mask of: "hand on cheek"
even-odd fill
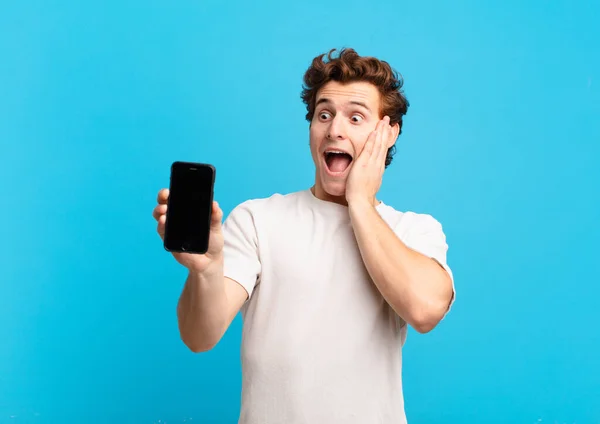
[[[388,148],[393,144],[394,140],[395,128],[390,125],[389,117],[385,116],[378,124],[369,136],[361,152],[352,165],[348,179],[346,189],[346,199],[349,204],[355,202],[365,202],[370,204],[374,204],[376,195],[380,188],[382,180]]]

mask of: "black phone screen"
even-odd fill
[[[171,251],[194,253],[204,253],[208,250],[209,235],[213,196],[213,190],[215,178],[215,169],[212,165],[183,162],[175,162],[171,167],[171,176],[165,229],[164,246],[166,250]]]

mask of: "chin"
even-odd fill
[[[323,191],[328,195],[332,197],[345,197],[346,187],[346,180],[340,181],[333,181],[329,180],[328,182],[325,177],[321,182]]]

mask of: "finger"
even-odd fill
[[[161,204],[157,206],[156,206],[153,211],[153,215],[154,219],[158,221],[159,217],[166,214],[167,210],[167,205],[165,204]]]
[[[386,153],[392,136],[393,130],[393,129],[390,124],[390,117],[386,115],[385,124],[384,122],[385,133],[384,137],[382,139],[382,149],[384,153],[384,157]]]
[[[365,152],[366,159],[370,159],[372,156],[375,144],[378,136],[378,132],[377,127],[376,128],[371,134],[367,140],[367,141],[363,149]]]
[[[169,190],[165,188],[159,191],[157,198],[157,202],[160,204],[166,204],[168,199],[169,194]]]
[[[164,240],[165,229],[166,215],[163,215],[159,217],[157,227],[157,231],[162,240],[163,238]]]
[[[385,168],[385,160],[387,153],[389,141],[392,136],[392,129],[389,124],[390,118],[386,116],[383,126],[384,126],[381,142],[380,149],[376,160],[377,164]]]
[[[214,229],[219,229],[221,226],[223,215],[223,213],[218,204],[218,202],[214,201],[213,202],[212,206],[211,223],[211,228]]]
[[[357,158],[357,162],[362,162],[369,159],[367,158],[371,155],[373,142],[376,136],[376,127],[369,135],[359,154]]]
[[[388,118],[387,116],[382,120],[381,125],[381,129],[380,131],[381,135],[378,141],[379,141],[378,146],[378,151],[377,149],[378,157],[375,159],[379,159],[380,155],[384,148],[386,139],[387,139],[388,135]]]
[[[378,159],[380,155],[382,142],[385,136],[385,131],[384,120],[380,120],[377,125],[376,129],[377,133],[376,137],[374,141],[372,152],[371,157],[370,155],[371,162],[376,164]]]

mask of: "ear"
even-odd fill
[[[398,123],[397,123],[392,126],[391,125],[392,132],[392,136],[388,142],[387,148],[389,149],[390,148],[394,145],[399,135],[400,128]]]

